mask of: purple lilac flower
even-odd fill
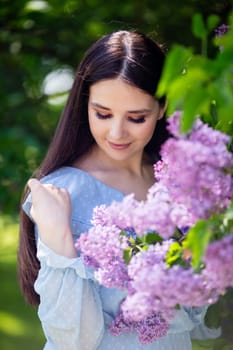
[[[166,335],[168,330],[168,324],[162,319],[161,314],[155,314],[151,313],[144,319],[140,321],[126,320],[121,310],[114,320],[110,325],[109,329],[112,334],[117,336],[123,333],[123,332],[128,333],[136,331],[139,340],[141,344],[148,344],[155,341],[160,338]]]
[[[105,287],[112,288],[118,288],[123,289],[127,288],[128,280],[127,266],[121,259],[113,258],[114,259],[108,261],[108,264],[102,264],[95,272],[95,277],[101,285],[104,285]]]
[[[133,322],[127,322],[123,316],[123,313],[120,311],[112,322],[110,323],[109,328],[110,331],[112,335],[117,336],[121,335],[124,331],[124,333],[129,333],[133,331],[134,330],[133,326]]]
[[[223,24],[220,25],[220,26],[215,29],[215,33],[216,37],[220,37],[224,35],[224,34],[228,32],[229,28],[229,25]]]
[[[151,246],[148,250],[136,255],[131,259],[128,270],[130,279],[131,293],[128,294],[122,305],[122,310],[126,318],[131,318],[134,320],[141,320],[147,316],[149,312],[157,313],[161,312],[163,318],[168,322],[172,320],[176,313],[176,305],[190,306],[194,306],[198,307],[212,303],[216,301],[222,290],[216,288],[216,284],[211,283],[212,279],[209,273],[204,273],[205,270],[198,274],[194,272],[191,267],[185,269],[179,265],[175,265],[169,268],[166,265],[164,261],[165,255],[169,245],[165,246],[158,244],[154,247]],[[232,262],[232,245],[231,248],[231,258],[225,261]],[[162,252],[159,253],[159,247],[161,247]],[[229,285],[229,273],[227,283]]]
[[[215,29],[215,37],[218,38],[222,37],[225,34],[229,31],[230,27],[229,25],[223,24],[221,25]],[[219,48],[220,51],[223,51],[224,50],[224,46],[222,45],[220,45]]]
[[[148,192],[147,200],[145,203],[145,213],[147,213],[145,220],[147,226],[156,231],[160,234],[160,236],[166,239],[172,236],[177,226],[178,227],[190,226],[193,224],[192,217],[185,206],[175,201],[174,200],[168,191],[167,187],[162,184],[162,182],[158,182],[151,187]]]
[[[77,249],[81,250],[82,254],[87,257],[89,264],[92,263],[96,269],[95,274],[96,278],[104,285],[108,287],[112,287],[125,288],[128,280],[127,267],[124,262],[123,255],[123,251],[128,247],[127,238],[120,235],[121,230],[115,226],[104,226],[98,225],[91,228],[88,232],[82,234],[76,244]]]
[[[167,268],[163,260],[163,256],[167,249],[161,246],[164,251],[160,256],[155,253],[160,248],[158,243],[155,250],[151,246],[149,250],[134,256],[130,262],[128,271],[130,279],[131,291],[127,296],[122,305],[122,310],[125,317],[140,321],[151,312],[157,313],[161,312],[163,318],[168,322],[174,318],[176,311],[176,305],[181,305],[191,307],[195,306],[198,307],[216,302],[219,296],[225,292],[226,288],[233,287],[233,233],[218,241],[211,243],[208,247],[204,259],[205,266],[199,273],[195,273],[191,267],[185,269],[177,265]]]
[[[177,138],[181,138],[186,136],[185,135],[181,133],[180,128],[180,123],[182,115],[182,111],[177,111],[173,113],[173,115],[168,118],[168,123],[167,128],[170,133]]]
[[[177,203],[183,204],[192,216],[193,224],[199,219],[206,219],[213,213],[218,213],[229,206],[233,193],[233,183],[232,176],[227,173],[227,169],[231,169],[233,165],[233,157],[232,153],[228,151],[226,146],[230,139],[227,135],[212,129],[198,119],[194,124],[193,129],[186,135],[180,133],[179,122],[181,116],[181,112],[176,112],[173,116],[169,118],[169,131],[177,138],[171,138],[163,145],[161,153],[163,160],[155,164],[155,178],[166,187],[172,199]]]
[[[184,226],[190,226],[192,223],[192,218],[183,204],[176,203],[169,194],[167,188],[160,183],[156,183],[148,190],[148,195],[146,200],[140,202],[135,200],[133,195],[126,196],[122,202],[113,202],[109,207],[101,206],[95,209],[94,216],[92,222],[95,225],[105,225],[109,226],[114,225],[121,230],[134,230],[134,234],[140,237],[144,235],[149,231],[156,231],[165,239],[172,236],[177,226],[183,227]]]
[[[169,268],[166,263],[166,255],[173,240],[171,239],[177,227],[185,234],[192,225],[201,218],[207,219],[212,213],[219,213],[228,207],[233,193],[233,187],[232,176],[226,172],[233,167],[233,155],[227,151],[226,146],[230,139],[227,135],[212,129],[197,119],[188,135],[180,132],[180,124],[181,112],[176,112],[169,120],[169,131],[175,136],[165,143],[162,149],[162,161],[155,163],[155,177],[157,181],[149,190],[145,201],[136,201],[133,195],[126,196],[122,202],[114,202],[108,207],[104,205],[95,208],[92,222],[93,226],[88,232],[81,235],[76,246],[82,253],[87,264],[94,266],[96,279],[103,285],[107,287],[114,287],[126,289],[128,293],[121,307],[121,312],[110,327],[113,334],[118,335],[123,331],[127,332],[136,331],[141,342],[146,344],[164,335],[167,330],[167,324],[175,317],[177,305],[190,306],[201,306],[214,303],[227,287],[233,286],[233,234],[209,245],[204,256],[204,268],[197,274],[189,264],[184,268],[178,265],[174,265]],[[131,243],[130,238],[135,239],[155,230],[163,238],[163,242],[148,246],[146,250],[133,255],[128,265],[124,262],[124,250],[130,247]]]
[[[162,318],[160,313],[157,314],[153,313],[151,314],[141,321],[137,322],[135,328],[140,342],[145,345],[155,341],[160,338],[165,336],[167,334],[168,330],[168,323]]]
[[[145,235],[149,231],[157,231],[162,237],[167,238],[173,234],[178,221],[178,216],[182,221],[182,225],[189,225],[190,221],[187,212],[183,206],[175,203],[170,197],[165,187],[160,184],[155,184],[149,191],[147,200],[139,202],[140,201],[135,200],[133,195],[129,195],[124,198],[122,202],[113,202],[108,208],[101,206],[100,208],[96,208],[92,222],[96,225],[100,223],[109,226],[114,225],[120,229],[125,231],[126,230],[133,229],[135,233],[139,236]]]
[[[103,225],[107,225],[109,226],[114,225],[122,229],[129,227],[132,227],[131,222],[132,214],[136,208],[141,204],[135,199],[133,194],[130,195],[125,196],[122,202],[118,202],[114,201],[111,205],[107,207],[103,206],[98,207],[94,209],[94,215],[92,221],[93,224],[96,225],[99,223]]]
[[[203,275],[205,275],[209,285],[210,286],[217,289],[220,296],[228,287],[233,287],[233,267],[232,269],[233,263],[233,233],[232,233],[218,241],[213,242],[209,244],[207,248],[206,253],[204,257],[205,268],[203,271]]]
[[[105,205],[101,205],[96,207],[93,209],[93,216],[91,222],[94,226],[98,226],[99,225],[103,226],[107,225],[108,221],[107,214],[107,206]]]

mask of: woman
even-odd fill
[[[122,349],[186,350],[191,349],[190,333],[202,322],[205,313],[204,309],[181,310],[170,326],[168,335],[148,345],[143,345],[139,343],[134,333],[114,336],[109,333],[108,326],[118,312],[120,303],[124,297],[124,291],[102,287],[96,282],[90,269],[84,266],[74,247],[74,242],[80,234],[90,228],[93,208],[98,205],[109,204],[114,200],[121,201],[126,194],[134,193],[136,199],[143,200],[154,181],[153,170],[153,163],[158,159],[159,149],[168,136],[164,115],[165,109],[165,99],[154,98],[164,63],[164,54],[160,46],[145,35],[135,32],[119,31],[105,36],[96,42],[87,52],[79,66],[68,101],[47,154],[36,175],[39,180],[31,179],[28,183],[31,193],[23,204],[18,258],[20,283],[26,298],[30,303],[39,305],[39,315],[47,341],[44,349],[70,349],[93,350]]]

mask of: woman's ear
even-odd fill
[[[164,104],[160,104],[159,107],[159,109],[158,120],[162,119],[164,115],[167,108],[167,103],[165,102]]]

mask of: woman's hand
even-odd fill
[[[58,254],[71,258],[76,257],[77,253],[73,241],[70,225],[71,206],[69,192],[63,188],[58,188],[49,184],[42,185],[37,179],[30,179],[28,183],[32,196],[32,206],[30,212],[30,214],[38,227],[41,239],[47,246]]]

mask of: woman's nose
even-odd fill
[[[109,132],[109,136],[111,140],[119,140],[123,138],[127,135],[127,132],[125,124],[123,120],[118,120],[113,118],[112,122],[110,126]]]

